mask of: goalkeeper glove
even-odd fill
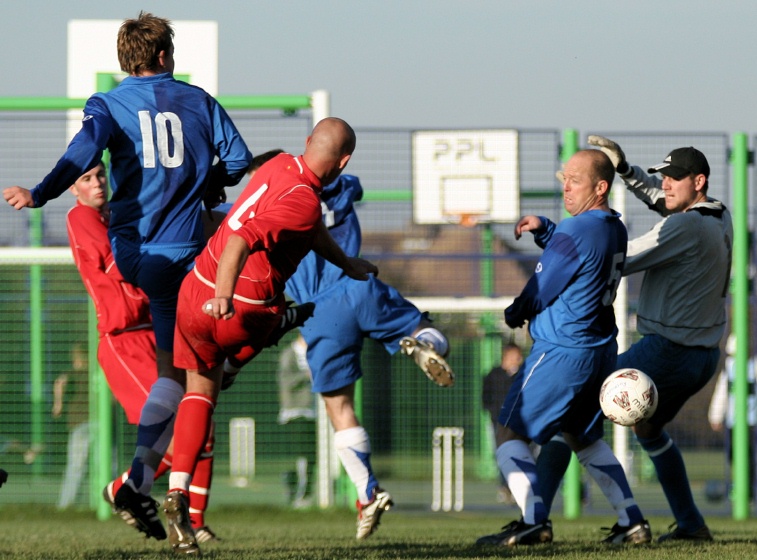
[[[619,175],[626,176],[630,173],[630,167],[626,160],[625,155],[621,148],[616,142],[604,137],[596,135],[590,135],[588,138],[588,144],[599,147],[601,151],[605,153],[609,158]]]

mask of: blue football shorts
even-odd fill
[[[499,422],[516,433],[543,445],[558,433],[564,432],[574,435],[581,443],[590,444],[603,436],[603,417],[599,403],[599,391],[603,381],[614,370],[618,346],[614,340],[602,346],[587,348],[567,348],[540,341],[536,341],[522,369],[517,373],[499,414]]]
[[[194,260],[203,247],[197,242],[166,244],[150,244],[142,245],[134,244],[112,236],[111,243],[117,266],[125,280],[141,288],[148,295],[157,347],[165,351],[173,353],[174,330],[179,289],[184,278],[194,265]]]
[[[399,350],[399,340],[415,331],[422,318],[421,312],[394,288],[373,277],[366,281],[360,281],[344,278],[328,289],[316,295],[313,300],[316,305],[313,317],[307,320],[300,331],[308,345],[307,356],[313,378],[313,392],[322,393],[340,389],[356,382],[362,375],[360,355],[365,337],[381,342],[391,355]]]
[[[660,426],[672,421],[687,400],[703,388],[715,374],[720,356],[719,348],[692,347],[682,346],[656,334],[650,334],[635,343],[625,352],[618,356],[616,369],[629,368],[636,368],[650,376],[657,387],[659,400],[657,410],[650,420],[653,425]]]

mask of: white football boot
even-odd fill
[[[392,497],[388,492],[378,488],[374,488],[372,501],[368,504],[364,505],[358,500],[356,504],[358,510],[356,539],[362,540],[371,535],[378,528],[382,514],[390,509],[394,504]]]
[[[454,385],[454,373],[444,358],[435,350],[433,346],[425,342],[412,337],[407,336],[400,339],[400,348],[402,353],[413,358],[416,363],[431,381],[442,387],[449,387]]]

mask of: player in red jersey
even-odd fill
[[[76,205],[68,212],[66,221],[69,240],[75,263],[96,310],[98,331],[100,338],[97,355],[109,386],[115,398],[123,408],[129,424],[137,424],[151,386],[158,379],[155,340],[147,297],[142,290],[124,280],[115,263],[108,235],[109,208],[107,200],[107,180],[104,166],[100,163],[80,177],[69,189],[77,199]],[[190,515],[192,524],[200,542],[215,538],[214,534],[205,523],[204,514],[208,504],[212,476],[213,454],[213,441],[210,437],[193,474],[193,484],[190,494]],[[103,496],[127,523],[142,531],[138,521],[126,511],[114,508],[114,495],[122,485],[128,473],[124,473],[105,488]],[[171,467],[171,448],[154,474],[157,479]]]
[[[284,284],[311,248],[342,269],[352,278],[364,280],[377,271],[375,266],[363,259],[347,257],[331,237],[321,219],[320,189],[337,178],[347,164],[355,147],[355,131],[342,119],[328,118],[319,122],[307,140],[304,155],[281,154],[262,166],[254,175],[207,246],[196,260],[195,267],[186,277],[180,290],[174,350],[174,366],[187,369],[187,391],[179,406],[175,427],[174,459],[169,482],[169,491],[164,502],[170,543],[176,552],[191,554],[200,551],[188,517],[187,500],[193,466],[208,431],[222,382],[224,360],[231,356],[236,363],[245,363],[253,358],[267,345],[285,308]]]

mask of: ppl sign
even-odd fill
[[[477,160],[494,162],[498,159],[493,156],[487,156],[485,152],[485,144],[483,138],[462,138],[458,139],[453,143],[450,139],[442,138],[435,139],[435,150],[434,157],[437,161],[446,159],[451,157],[458,161],[464,160],[469,161]]]
[[[462,215],[476,216],[478,222],[515,222],[519,217],[518,135],[516,130],[472,130],[444,131],[414,131],[412,140],[413,174],[413,217],[416,224],[439,224],[454,222]]]

